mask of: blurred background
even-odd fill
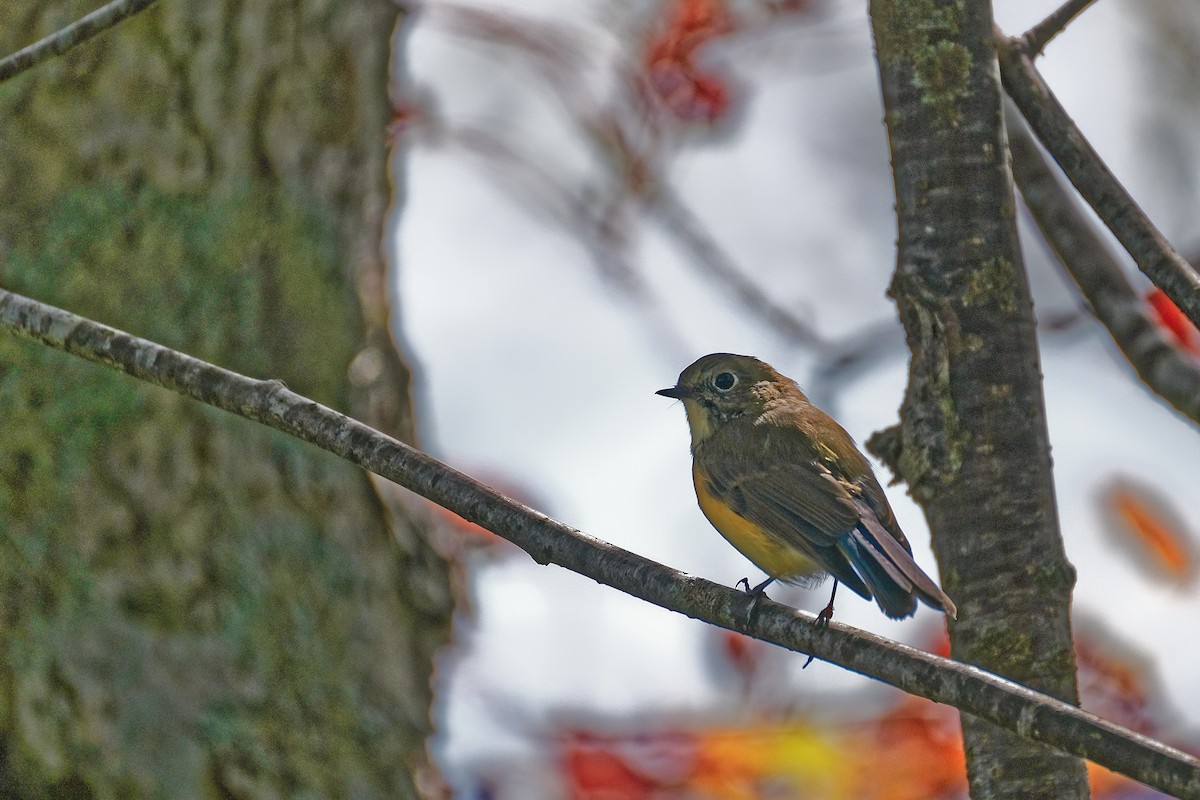
[[[796,380],[860,441],[897,420],[908,358],[887,288],[894,264],[893,190],[866,4],[823,0],[662,0],[655,2],[512,0],[500,4],[431,3],[418,14],[395,96],[394,142],[405,178],[394,241],[400,334],[412,351],[422,444],[439,457],[570,525],[681,570],[727,584],[763,577],[711,529],[694,502],[683,408],[655,394],[696,357],[717,350],[757,355]],[[445,517],[442,544],[454,555],[466,598],[436,672],[436,759],[457,798],[958,798],[966,793],[956,714],[820,662],[801,672],[801,658],[647,605],[555,567],[541,567],[497,538]],[[1196,582],[1200,445],[1194,429],[1142,387],[1023,216],[1024,247],[1038,314],[1062,531],[1076,570],[1075,622],[1085,708],[1195,752],[1200,745],[1200,642],[1193,634],[1200,611]],[[1194,3],[1109,1],[1090,9],[1050,45],[1040,65],[1054,90],[1118,177],[1185,256],[1196,252],[1200,180],[1200,10]],[[838,620],[927,649],[945,649],[943,618],[927,609],[898,624],[849,593],[838,603]],[[897,485],[888,494],[922,566],[935,569],[920,511]],[[1021,33],[1058,6],[1053,0],[1005,0],[995,8],[1005,32]],[[775,587],[771,597],[815,612],[826,603],[824,588]],[[1153,792],[1096,771],[1096,797],[1152,797]],[[1193,328],[1167,327],[1185,347],[1200,348]],[[1131,279],[1155,301],[1131,263]]]

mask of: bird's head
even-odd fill
[[[760,415],[771,400],[787,396],[805,399],[795,382],[779,373],[769,365],[755,357],[725,353],[716,353],[702,357],[683,370],[674,386],[659,390],[657,394],[683,401],[692,435],[693,446],[708,437],[717,428],[739,417]]]

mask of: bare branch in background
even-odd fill
[[[641,274],[626,258],[627,237],[617,218],[620,212],[609,202],[598,210],[596,200],[572,189],[541,161],[520,150],[504,138],[483,128],[462,126],[451,127],[438,124],[435,142],[441,146],[456,147],[485,161],[489,167],[508,172],[512,183],[521,185],[522,189],[514,192],[520,202],[536,204],[538,209],[560,224],[568,233],[582,240],[589,251],[596,255],[595,261],[600,277],[623,295],[641,301],[649,291]]]
[[[11,292],[0,290],[0,325],[17,334],[263,424],[310,443],[399,484],[518,545],[540,564],[556,564],[653,604],[802,653],[806,653],[936,702],[946,703],[1026,737],[1080,756],[1180,798],[1200,798],[1200,759],[980,669],[920,651],[835,622],[822,629],[815,625],[816,616],[764,599],[746,626],[749,598],[739,591],[682,573],[586,535],[522,505],[417,450],[287,389],[280,381],[255,380]]]
[[[450,127],[429,118],[425,120],[430,144],[460,148],[485,160],[490,167],[508,170],[526,189],[518,197],[537,202],[540,209],[561,224],[564,231],[580,240],[593,257],[600,278],[635,304],[655,330],[656,337],[668,336],[673,350],[687,356],[686,348],[677,331],[668,327],[657,312],[660,306],[638,265],[631,261],[628,252],[628,217],[644,210],[655,216],[664,231],[676,241],[691,266],[712,284],[728,292],[751,318],[758,320],[792,343],[814,352],[822,360],[821,379],[831,381],[845,371],[858,371],[892,349],[890,342],[898,342],[895,324],[877,325],[837,341],[825,339],[813,327],[776,302],[735,264],[732,258],[709,233],[701,220],[663,183],[646,194],[618,194],[589,197],[564,184],[550,169],[493,132],[480,128]]]
[[[1174,346],[1148,314],[1146,305],[1127,280],[1117,260],[1069,193],[1059,181],[1023,122],[1012,113],[1008,114],[1008,130],[1015,179],[1029,209],[1043,235],[1086,299],[1093,312],[1146,385],[1192,421],[1200,423],[1200,363]]]
[[[566,233],[577,239],[591,256],[600,280],[628,300],[639,318],[647,327],[658,346],[680,360],[690,356],[679,332],[661,312],[660,301],[630,258],[622,215],[626,213],[616,197],[597,209],[598,198],[588,197],[566,185],[547,168],[500,137],[484,129],[463,127],[450,128],[433,121],[428,127],[434,144],[455,147],[486,160],[490,167],[507,169],[527,190],[518,194],[519,200],[535,202],[548,217],[558,222]]]
[[[672,188],[665,167],[695,134],[685,112],[661,95],[665,78],[657,69],[672,73],[682,86],[701,93],[706,88],[720,97],[719,83],[689,63],[691,51],[657,27],[644,33],[648,41],[634,56],[619,48],[614,55],[602,53],[599,39],[582,28],[460,3],[437,3],[424,8],[425,22],[447,33],[500,49],[533,75],[534,84],[550,93],[600,168],[594,185],[573,187],[568,178],[499,131],[442,121],[427,101],[419,103],[414,116],[427,144],[461,147],[508,174],[510,180],[525,188],[517,197],[533,201],[590,252],[600,278],[633,303],[640,318],[654,329],[655,338],[687,357],[687,345],[666,319],[641,266],[629,252],[642,220],[654,219],[696,274],[789,343],[813,353],[819,361],[810,389],[832,406],[838,387],[897,349],[895,324],[874,325],[838,340],[829,339],[763,288],[710,233],[706,225]],[[716,18],[687,33],[702,40],[727,36],[742,43],[731,46],[745,51],[767,31],[778,32],[782,23],[802,18],[793,7],[768,9],[750,20],[740,16],[737,25]],[[705,112],[704,97],[685,96]],[[607,84],[588,80],[594,75],[608,75]]]
[[[804,386],[805,391],[816,405],[832,415],[837,416],[835,412],[841,392],[848,383],[872,370],[891,357],[900,360],[908,356],[902,328],[897,318],[872,324],[839,340],[831,342],[816,352],[817,359],[808,382]]]
[[[1068,0],[1057,9],[1023,35],[1022,39],[1025,50],[1031,59],[1038,57],[1053,38],[1059,34],[1073,19],[1093,4],[1096,0]]]
[[[158,0],[113,0],[113,1],[60,30],[0,60],[0,82],[5,81],[27,70],[52,56],[60,55],[129,17],[141,12],[154,4]]]
[[[1071,119],[1038,72],[1021,40],[1008,38],[997,31],[996,40],[1001,74],[1005,88],[1038,138],[1076,188],[1134,259],[1138,266],[1194,324],[1200,327],[1200,274],[1178,254],[1107,167]]]
[[[664,230],[673,237],[688,256],[693,267],[713,283],[729,291],[745,310],[777,331],[791,342],[812,349],[826,348],[829,344],[809,325],[798,318],[788,309],[774,301],[771,296],[734,264],[731,257],[720,247],[709,233],[706,226],[691,212],[667,186],[662,185],[656,195],[646,201],[647,210],[658,217]]]
[[[438,2],[422,6],[422,24],[440,29],[451,35],[473,39],[487,46],[500,47],[521,58],[534,69],[540,78],[557,93],[564,103],[576,103],[584,86],[580,78],[587,65],[583,56],[586,51],[588,38],[585,31],[561,23],[539,20],[529,15],[520,15],[468,4],[449,2]]]
[[[521,56],[549,88],[610,179],[609,197],[588,198],[591,206],[602,209],[599,215],[534,160],[522,156],[493,133],[473,132],[470,136],[479,152],[491,152],[542,187],[552,187],[553,202],[547,205],[561,215],[564,208],[568,230],[581,238],[594,253],[603,277],[616,283],[619,291],[636,298],[647,289],[635,266],[622,257],[614,257],[615,222],[623,215],[649,210],[685,254],[687,263],[714,285],[727,292],[747,311],[791,342],[809,349],[822,349],[829,345],[816,331],[760,288],[714,240],[705,227],[669,188],[662,165],[682,145],[681,122],[664,103],[652,83],[651,67],[626,58],[605,66],[613,72],[618,90],[610,100],[601,99],[582,79],[587,65],[580,56],[587,38],[581,31],[459,4],[430,5],[430,20],[450,33],[504,47]],[[724,31],[723,23],[714,20],[712,27]]]

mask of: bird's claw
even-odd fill
[[[758,585],[751,587],[748,582],[748,578],[743,577],[735,584],[735,588],[742,589],[751,599],[745,620],[745,627],[749,627],[765,594],[765,590],[770,583],[774,582],[775,578],[769,577]]]
[[[829,603],[817,614],[814,624],[818,629],[823,630],[827,629],[834,613],[834,602],[838,585],[835,580]],[[814,661],[814,656],[810,654],[801,669],[805,669]]]
[[[819,628],[823,629],[827,629],[832,618],[834,610],[832,600],[827,606],[820,611],[816,617],[814,624]]]

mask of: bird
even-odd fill
[[[750,610],[751,616],[767,586],[776,580],[814,588],[831,575],[834,579],[830,602],[817,617],[818,624],[829,624],[838,585],[843,584],[868,601],[873,599],[888,618],[901,619],[914,615],[918,600],[956,619],[956,605],[913,559],[909,544],[870,465],[848,433],[836,421],[811,403],[796,382],[755,357],[724,352],[703,356],[682,371],[675,385],[655,393],[682,401],[690,430],[694,485],[700,509],[718,532],[769,577],[751,590],[747,578],[738,583],[755,597]]]

